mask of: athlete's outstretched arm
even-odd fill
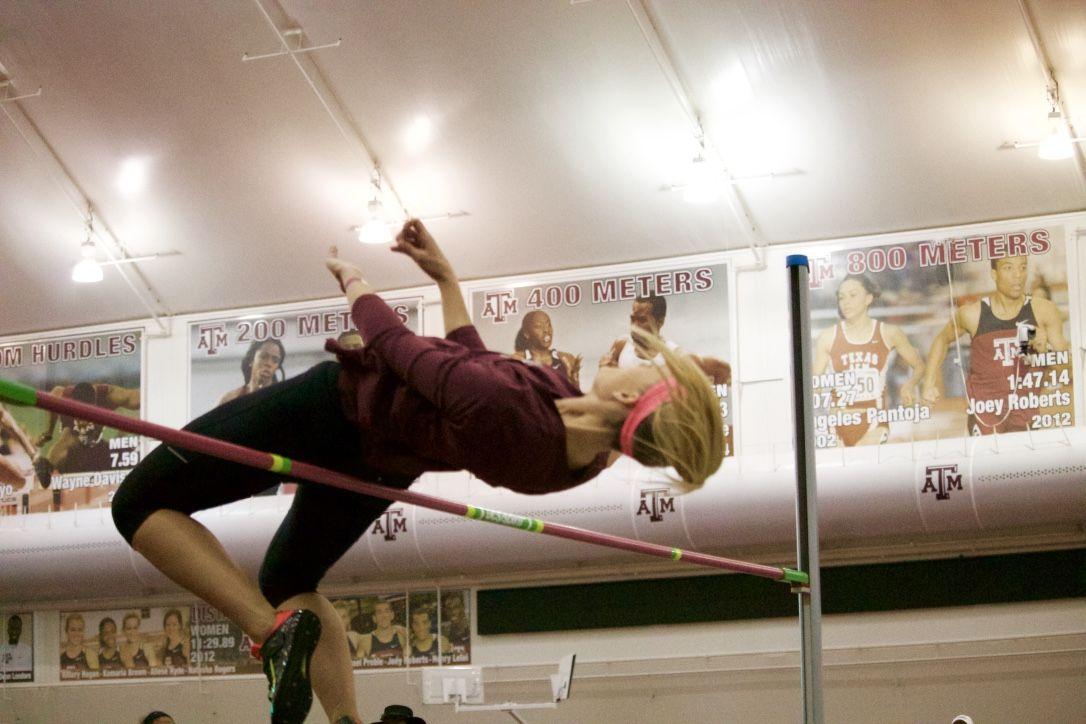
[[[619,338],[613,342],[609,350],[600,360],[598,366],[601,369],[605,367],[617,367],[619,358],[622,351],[627,340],[624,338]]]
[[[922,388],[922,400],[927,403],[932,404],[938,401],[940,394],[937,383],[949,346],[959,335],[955,334],[954,322],[948,322],[934,339],[928,355],[926,372]]]
[[[912,405],[915,400],[915,391],[917,387],[925,377],[925,367],[924,360],[899,326],[886,324],[884,327],[886,340],[891,348],[897,351],[900,356],[912,369],[912,376],[900,387],[900,397],[903,405]]]
[[[411,219],[406,222],[396,238],[392,251],[408,256],[438,285],[441,297],[445,332],[448,335],[458,329],[472,324],[459,284],[459,281],[450,263],[432,236],[419,219]]]
[[[435,405],[454,418],[479,404],[493,391],[492,373],[489,367],[475,363],[454,350],[434,344],[433,340],[421,337],[410,331],[390,308],[361,276],[361,271],[357,266],[339,259],[334,246],[325,264],[347,294],[355,327],[367,341],[367,348],[382,358],[394,373]],[[456,341],[463,346],[483,348],[482,342],[469,322],[456,336]],[[462,298],[457,286],[455,293],[463,310]],[[463,318],[467,318],[467,311],[462,311]]]
[[[973,334],[976,330],[979,319],[979,302],[965,307],[957,307],[954,312],[954,318],[948,322],[934,339],[928,355],[922,390],[922,398],[924,402],[931,404],[937,402],[941,394],[939,390],[938,379],[949,347],[957,338],[966,333]]]
[[[107,385],[106,403],[113,409],[122,408],[140,410],[140,390],[135,388],[125,388],[113,385]]]
[[[1035,341],[1035,348],[1037,352],[1054,351],[1066,351],[1070,349],[1070,343],[1066,338],[1063,332],[1063,320],[1056,305],[1049,300],[1041,299],[1033,299],[1034,313],[1038,323],[1037,337]]]
[[[32,459],[37,453],[37,449],[25,431],[6,408],[0,405],[0,427],[7,429],[16,439]]]

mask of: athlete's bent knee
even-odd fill
[[[145,487],[140,484],[142,474],[138,467],[128,474],[114,495],[111,505],[111,511],[115,525],[124,539],[131,545],[136,533],[142,525],[151,515],[163,507],[147,499],[147,496],[139,494],[140,488]]]
[[[266,560],[259,572],[259,587],[263,596],[273,607],[277,607],[283,602],[297,595],[316,592],[318,581],[311,580],[311,576],[302,571],[292,571],[288,573],[277,567],[269,566]]]

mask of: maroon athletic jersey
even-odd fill
[[[1010,320],[996,317],[991,307],[990,299],[986,297],[981,300],[978,326],[971,343],[970,366],[967,384],[968,396],[975,406],[981,406],[988,401],[1003,400],[1002,412],[982,412],[973,416],[975,421],[982,427],[992,428],[1009,424],[1014,429],[1024,429],[1034,411],[1026,409],[1009,410],[1008,405],[1009,396],[1015,391],[1015,384],[1011,379],[1017,379],[1024,370],[1024,362],[1018,359],[1017,328],[1022,324],[1037,325],[1030,296],[1026,296],[1024,303],[1016,316]]]
[[[381,298],[373,294],[361,296],[353,305],[351,318],[367,343],[363,349],[346,350],[330,339],[325,348],[336,353],[343,367],[342,386],[348,398],[348,415],[361,431],[363,462],[381,472],[414,477],[428,471],[467,470],[487,483],[530,495],[566,490],[596,476],[606,464],[607,453],[601,453],[593,463],[577,471],[568,470],[565,427],[554,401],[583,395],[561,373],[487,350],[474,327],[468,324],[449,333],[445,339],[419,336],[410,331]]]
[[[875,319],[869,339],[862,341],[853,341],[848,338],[844,321],[835,326],[834,337],[829,350],[832,372],[843,373],[850,372],[856,374],[856,384],[849,389],[839,391],[847,394],[840,401],[842,407],[884,407],[886,376],[889,367],[892,349],[884,340],[882,322]]]

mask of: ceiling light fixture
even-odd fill
[[[86,237],[80,246],[81,260],[72,267],[71,280],[78,283],[96,283],[102,281],[104,277],[103,266],[113,266],[153,260],[165,256],[175,256],[181,254],[176,250],[132,257],[128,256],[118,259],[99,261],[96,258],[97,247],[92,238],[93,232],[92,220],[88,217],[87,224]]]
[[[686,184],[683,187],[683,198],[687,203],[696,204],[708,204],[716,202],[720,196],[723,179],[719,169],[709,160],[705,156],[704,151],[693,159]]]
[[[340,40],[328,44],[305,47],[305,29],[296,25],[282,30],[263,0],[252,0],[262,17],[279,39],[280,51],[256,55],[242,54],[242,61],[255,61],[284,55],[288,56],[344,140],[356,151],[361,151],[374,171],[377,204],[366,204],[370,214],[362,225],[349,227],[362,243],[378,245],[392,243],[395,219],[410,215],[394,185],[380,175],[380,160],[366,138],[351,120],[351,113],[343,105],[309,54],[313,51],[338,47]],[[432,119],[426,118],[409,132],[408,144],[416,142],[422,144],[432,142],[434,130]],[[469,215],[464,210],[428,217],[436,219],[450,219]]]
[[[368,219],[362,226],[358,227],[358,239],[362,244],[378,245],[387,244],[393,241],[389,223],[385,220],[383,208],[380,200],[375,198],[370,201],[367,205]]]
[[[382,186],[382,181],[379,167],[375,168],[371,178],[371,184],[373,188],[373,196],[367,204],[367,220],[358,229],[358,240],[364,244],[377,245],[388,244],[393,241],[390,225],[381,200]]]
[[[1025,142],[1010,141],[1003,144],[1000,148],[1007,149],[1037,148],[1037,154],[1040,159],[1047,160],[1064,160],[1074,157],[1074,144],[1084,142],[1086,138],[1077,138],[1073,137],[1069,124],[1062,112],[1057,88],[1050,85],[1047,89],[1049,107],[1048,119],[1049,133],[1045,138],[1039,141]]]
[[[96,283],[102,281],[104,276],[101,266],[95,258],[96,248],[94,243],[90,237],[90,227],[88,223],[88,231],[86,240],[81,244],[80,249],[82,259],[73,266],[71,274],[72,281],[79,283]]]
[[[1047,160],[1061,160],[1071,158],[1074,153],[1073,144],[1076,139],[1072,139],[1069,128],[1058,110],[1054,110],[1049,113],[1050,134],[1041,141],[1038,147],[1038,157]]]

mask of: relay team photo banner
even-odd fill
[[[847,247],[810,261],[812,352],[816,442],[822,448],[1027,432],[1075,425],[1074,390],[1070,336],[1071,316],[1065,227],[1025,227],[1009,232],[980,232],[953,238],[934,238],[886,245]]]
[[[106,610],[65,611],[60,613],[59,679],[63,681],[201,676],[225,676],[263,673],[261,661],[251,655],[252,640],[236,625],[211,606],[200,604],[192,606],[161,606]],[[400,591],[331,599],[345,630],[354,668],[370,670],[465,664],[471,663],[470,592],[466,589],[432,590]],[[7,615],[7,646],[0,646],[0,672],[10,681],[32,681],[33,675],[31,613]]]

